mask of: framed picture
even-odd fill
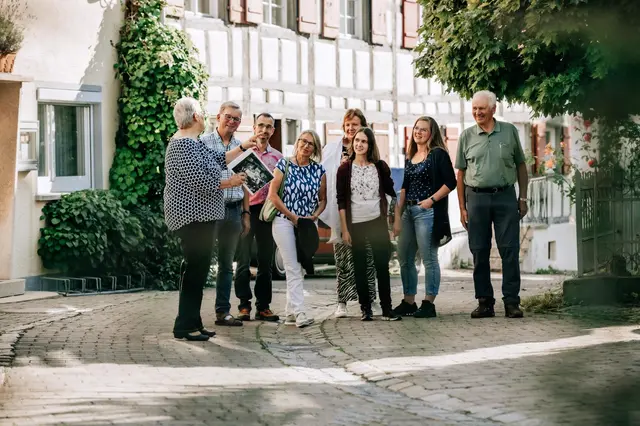
[[[228,165],[228,169],[232,171],[235,174],[244,172],[247,176],[247,178],[244,185],[251,194],[252,196],[254,194],[270,182],[274,177],[272,173],[256,154],[252,149],[246,151],[230,163]]]

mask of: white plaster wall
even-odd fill
[[[101,117],[102,163],[102,181],[108,183],[108,173],[113,159],[115,134],[117,127],[117,99],[119,92],[119,85],[114,77],[113,66],[116,60],[115,50],[110,41],[117,42],[122,19],[122,10],[118,1],[114,0],[91,2],[84,0],[69,0],[53,2],[49,0],[24,0],[35,20],[27,24],[23,45],[17,57],[13,73],[31,78],[40,85],[55,87],[73,87],[78,89],[80,85],[100,86],[102,91]],[[13,275],[19,277],[40,274],[41,263],[37,253],[37,243],[39,235],[41,209],[44,203],[35,201],[37,186],[37,171],[18,173],[16,182]],[[36,83],[24,85],[21,97],[20,120],[37,121]]]
[[[340,86],[346,88],[354,88],[354,53],[352,49],[345,49],[341,48],[339,51],[339,64],[340,82]]]
[[[298,83],[298,63],[304,65],[304,62],[299,62],[298,53],[296,42],[282,39],[281,41],[282,55],[282,81],[289,83]]]
[[[401,95],[410,95],[414,94],[414,69],[412,63],[413,57],[409,54],[404,54],[402,53],[397,55],[397,77],[398,93]]]
[[[356,57],[356,88],[362,90],[371,90],[371,84],[370,71],[371,67],[370,60],[370,53],[366,51],[356,51],[355,55]]]
[[[522,272],[533,273],[540,269],[545,269],[552,267],[558,270],[567,271],[577,271],[577,251],[576,228],[575,222],[571,221],[570,222],[561,224],[554,224],[547,227],[542,227],[534,228],[532,241],[528,252],[522,263]],[[555,259],[549,259],[548,246],[551,241],[555,241]]]
[[[233,51],[232,62],[232,75],[237,78],[241,78],[243,71],[243,67],[245,66],[242,53],[243,51],[243,34],[242,29],[238,28],[234,28],[232,31],[232,47]],[[257,39],[255,48],[257,53]],[[253,67],[251,73],[253,77]],[[257,66],[255,69],[257,75]]]
[[[374,78],[373,85],[373,89],[377,91],[390,90],[392,89],[392,62],[393,56],[390,52],[380,51],[373,51],[373,74]]]
[[[279,80],[278,70],[279,58],[278,39],[263,37],[261,42],[262,54],[262,80],[277,81]],[[251,59],[258,59],[256,57]]]
[[[227,77],[231,75],[228,52],[229,52],[228,32],[224,31],[208,31],[209,48],[208,52],[210,59],[210,63],[209,72],[212,77]]]
[[[334,87],[336,86],[336,63],[335,59],[336,55],[335,45],[325,42],[318,42],[314,44],[315,50],[315,82],[317,86]]]

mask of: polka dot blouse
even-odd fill
[[[165,156],[165,165],[166,183],[164,191],[164,211],[166,224],[171,231],[177,230],[190,223],[220,220],[224,219],[225,207],[223,196],[223,192],[220,188],[221,170],[226,167],[225,153],[208,149],[203,143],[190,138],[172,139],[167,148]]]
[[[402,188],[406,190],[406,200],[410,200],[421,201],[426,199],[433,195],[432,170],[433,166],[431,152],[426,159],[416,164],[412,163],[408,158],[405,163],[404,176]]]

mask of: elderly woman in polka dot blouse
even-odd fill
[[[256,146],[252,138],[238,147],[225,153],[208,149],[198,138],[205,128],[204,114],[198,101],[192,98],[186,97],[177,101],[173,113],[176,124],[179,129],[172,137],[166,150],[165,163],[166,185],[164,191],[164,211],[166,223],[170,231],[175,232],[180,238],[185,260],[181,269],[179,305],[178,312],[173,331],[175,338],[204,341],[216,334],[204,328],[200,313],[204,287],[211,263],[215,226],[216,222],[224,218],[225,208],[222,189],[242,185],[247,177],[243,174],[237,174],[226,180],[221,180],[221,170],[244,151]]]

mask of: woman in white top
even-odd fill
[[[338,203],[342,227],[342,240],[352,248],[356,286],[361,307],[363,321],[372,321],[372,310],[368,292],[367,270],[367,243],[372,247],[383,319],[395,321],[402,319],[392,311],[391,300],[389,264],[391,252],[391,244],[388,228],[388,206],[387,195],[396,198],[390,167],[380,158],[373,131],[368,128],[362,128],[355,134],[352,154],[350,160],[341,165],[338,170],[336,186]]]
[[[351,247],[343,243],[341,236],[341,226],[336,195],[336,179],[337,171],[341,164],[347,161],[352,153],[352,145],[355,134],[362,127],[367,127],[366,118],[360,109],[354,108],[346,111],[342,126],[344,135],[339,142],[327,144],[323,150],[323,165],[327,172],[327,208],[319,218],[331,228],[331,237],[328,242],[334,246],[334,254],[336,266],[337,289],[338,303],[335,313],[336,318],[347,317],[347,302],[357,300],[358,296],[356,286]],[[367,247],[367,276],[369,289],[370,301],[374,304],[376,298],[375,271],[371,247]]]

